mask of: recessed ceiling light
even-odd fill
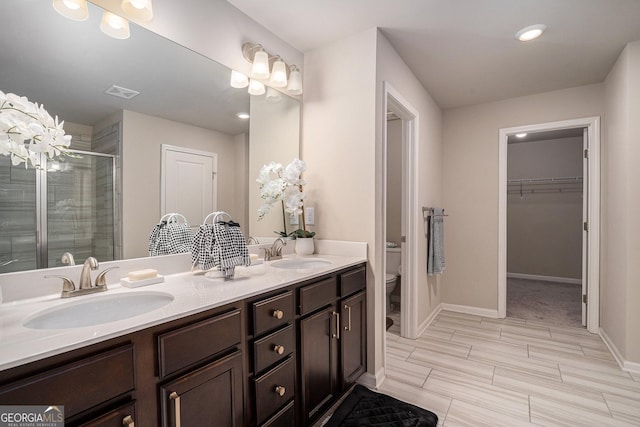
[[[518,138],[525,138],[523,137],[527,136],[527,133],[519,133],[515,135]]]
[[[529,41],[538,38],[546,30],[546,25],[542,24],[536,24],[534,25],[528,26],[522,29],[516,33],[516,38],[521,41]]]
[[[241,113],[237,113],[237,117],[241,119],[249,119],[250,115],[249,114],[244,112],[239,112]]]

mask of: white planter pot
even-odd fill
[[[314,253],[314,238],[313,237],[309,238],[296,238],[295,250],[296,254],[301,255],[310,255]]]

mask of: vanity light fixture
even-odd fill
[[[266,91],[265,85],[259,81],[254,79],[251,79],[249,83],[248,92],[251,95],[263,95]]]
[[[270,82],[271,86],[280,88],[287,86],[287,69],[286,65],[279,56],[278,56],[273,64],[272,71],[270,78]]]
[[[294,65],[291,66],[289,81],[287,88],[288,92],[294,95],[298,95],[302,94],[302,79],[301,74],[298,68]]]
[[[241,73],[234,70],[232,70],[230,83],[231,87],[238,88],[244,88],[248,86],[249,84],[249,80],[247,76]]]
[[[523,28],[516,33],[516,38],[523,42],[533,40],[541,36],[546,29],[546,25],[542,24],[536,24]]]
[[[271,87],[286,88],[289,93],[294,95],[298,95],[302,94],[302,82],[300,70],[294,65],[289,66],[280,56],[271,54],[265,51],[262,45],[248,42],[242,44],[242,52],[245,59],[252,64],[250,76],[252,80],[249,85],[249,93],[254,94],[259,91],[261,95],[265,92],[257,90],[257,81],[253,90],[251,85],[254,80],[264,80],[269,79],[269,83]],[[242,86],[235,86],[232,81],[232,87],[244,87]]]
[[[87,5],[86,0],[53,0],[53,6],[56,11],[67,18],[72,20],[79,21],[85,21],[88,17],[88,9]]]
[[[266,98],[265,98],[268,103],[277,103],[281,101],[282,99],[282,94],[277,90],[271,87],[267,87],[266,90]]]
[[[130,37],[129,22],[125,19],[115,14],[108,11],[104,11],[101,21],[100,26],[101,31],[106,34],[113,38],[118,39],[127,39]]]
[[[147,22],[152,20],[153,16],[152,4],[152,0],[122,0],[121,7],[128,17],[135,21],[140,21]]]

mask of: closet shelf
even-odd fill
[[[512,179],[507,180],[508,185],[539,185],[562,184],[578,184],[583,182],[583,177],[579,176],[573,177],[560,177],[538,178]]]

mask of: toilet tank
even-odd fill
[[[386,248],[386,273],[390,273],[396,275],[398,274],[398,269],[401,263],[401,248]]]

